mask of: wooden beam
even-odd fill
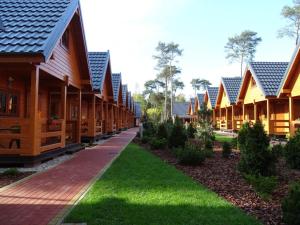
[[[267,106],[267,119],[266,130],[267,134],[270,134],[270,101],[271,100],[267,99],[267,104],[266,102]]]
[[[291,89],[282,89],[281,93],[286,94],[290,94],[291,93]]]
[[[290,130],[290,134],[292,137],[295,133],[295,130],[293,122],[294,120],[294,108],[293,103],[294,105],[293,99],[290,95],[289,97],[289,118]]]
[[[233,104],[232,106],[232,130],[235,130],[235,126],[234,115],[235,111],[233,110],[235,109]]]
[[[257,121],[257,106],[256,102],[253,103],[254,111],[253,109],[254,113],[254,120],[256,124]]]
[[[41,132],[39,122],[38,102],[39,92],[39,67],[36,67],[32,70],[31,75],[30,98],[30,125],[29,123],[30,129],[30,144],[31,148],[24,150],[27,152],[22,152],[22,155],[31,155],[35,156],[40,154],[40,141],[41,143],[40,136]]]
[[[61,142],[63,147],[65,147],[66,137],[66,120],[67,102],[67,86],[64,84],[62,84],[61,89],[61,119],[63,119],[62,126],[62,133]]]
[[[82,94],[81,89],[78,89],[77,93],[78,97],[78,116],[77,121],[78,119],[77,124],[78,122],[77,127],[77,142],[80,143],[81,141],[81,119],[82,115],[81,117],[82,100]]]

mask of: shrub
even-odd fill
[[[278,185],[278,181],[277,177],[273,176],[268,177],[251,175],[244,174],[244,178],[248,181],[248,183],[252,185],[252,186],[259,195],[264,198],[269,198],[269,197],[277,186]]]
[[[190,122],[187,128],[187,137],[192,139],[195,138],[196,129],[195,129],[193,124],[191,123]]]
[[[283,219],[284,223],[288,225],[299,225],[300,223],[300,184],[299,182],[294,184],[290,187],[289,192],[287,196],[283,201],[282,203]]]
[[[238,138],[236,137],[232,139],[231,143],[231,147],[235,149],[238,149]]]
[[[284,154],[288,165],[292,168],[295,169],[300,169],[300,131],[298,130],[293,138],[292,136],[285,147],[285,154]]]
[[[205,155],[203,151],[197,146],[192,144],[187,143],[184,148],[179,148],[176,153],[178,161],[180,164],[194,166],[202,164],[205,160]]]
[[[152,138],[149,143],[150,143],[150,146],[152,150],[163,149],[166,147],[167,143],[167,139],[163,138],[162,139]]]
[[[229,158],[230,154],[231,156],[232,151],[232,147],[230,143],[226,142],[224,142],[222,146],[222,156],[225,158]]]
[[[249,125],[249,123],[245,123],[239,133],[238,140],[241,153],[241,158],[238,167],[239,171],[246,174],[268,176],[275,175],[276,169],[275,163],[277,162],[276,156],[269,147],[269,139],[264,130],[263,126],[259,123],[257,123],[252,126]]]
[[[145,144],[149,143],[151,139],[151,137],[147,136],[143,136],[143,138],[141,140],[142,143]]]
[[[187,137],[185,133],[185,130],[183,126],[182,121],[178,118],[176,118],[170,134],[168,142],[169,142],[169,146],[172,148],[175,147],[175,148],[179,147],[183,147],[187,139]]]
[[[160,139],[164,138],[167,139],[168,137],[168,132],[166,126],[166,124],[164,123],[160,123],[158,126],[157,130],[157,134],[156,136]]]
[[[274,145],[272,148],[272,151],[274,155],[278,158],[283,156],[284,154],[284,147],[280,144],[276,144],[278,145]]]
[[[11,168],[6,170],[1,174],[8,176],[15,176],[19,174],[20,173],[18,169],[16,168]]]

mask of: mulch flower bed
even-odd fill
[[[256,217],[265,225],[279,225],[284,224],[280,221],[282,220],[281,201],[288,192],[288,184],[300,179],[300,171],[289,170],[282,159],[278,164],[278,174],[279,184],[273,194],[271,199],[267,200],[262,199],[254,190],[243,178],[236,168],[240,158],[239,152],[235,151],[230,159],[223,159],[220,147],[219,149],[220,144],[216,143],[214,157],[212,158],[207,158],[203,165],[194,167],[190,166],[183,166],[178,164],[176,159],[168,150],[160,150],[150,151],[168,163],[173,165],[178,169],[218,194],[233,204],[245,211],[246,213]],[[145,144],[142,146],[149,149]]]
[[[15,175],[8,175],[0,174],[0,188],[4,187],[5,186],[13,183],[20,180],[33,174],[35,172],[21,172]]]

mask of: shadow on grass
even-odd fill
[[[213,207],[193,206],[188,204],[170,205],[165,204],[163,205],[140,204],[132,203],[123,199],[115,198],[107,198],[95,204],[91,203],[89,204],[85,203],[78,205],[74,211],[67,217],[66,222],[85,222],[89,225],[167,225],[201,225],[199,224],[208,225],[255,225],[260,223],[245,215],[241,216],[237,210],[233,207],[229,206],[223,207],[225,206]]]

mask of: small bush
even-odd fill
[[[182,147],[184,146],[187,139],[187,137],[185,133],[185,130],[183,126],[182,121],[178,118],[176,118],[170,134],[168,142],[169,142],[169,146],[172,148]]]
[[[152,150],[162,149],[166,149],[165,148],[167,144],[167,139],[163,138],[162,139],[152,138],[150,142],[150,146]]]
[[[16,168],[11,168],[6,170],[1,174],[8,176],[15,176],[19,174],[20,173],[18,169]]]
[[[236,137],[232,139],[231,143],[231,147],[235,149],[238,149],[238,138]]]
[[[230,143],[226,142],[224,142],[222,146],[222,156],[225,158],[229,158],[229,156],[230,156],[232,152],[232,148]]]
[[[272,147],[272,151],[274,155],[278,158],[284,156],[284,147],[280,144],[276,145],[275,145]]]
[[[193,124],[191,123],[190,122],[187,128],[187,137],[191,139],[195,138],[196,129],[195,129]]]
[[[141,140],[142,143],[145,144],[149,143],[151,139],[151,137],[147,136],[143,136],[143,138]]]
[[[300,169],[300,131],[298,130],[295,135],[294,137],[290,138],[290,139],[286,145],[285,148],[285,154],[284,154],[288,165],[292,168],[295,169]]]
[[[191,144],[186,144],[184,148],[181,148],[177,149],[176,155],[177,155],[178,162],[183,165],[187,165],[194,166],[202,164],[205,160],[205,155],[203,151],[196,146]]]
[[[278,185],[278,181],[277,177],[273,176],[268,177],[251,175],[246,175],[245,173],[244,177],[247,181],[248,183],[252,185],[252,186],[259,195],[264,198],[269,198],[272,193],[277,186]]]
[[[300,223],[300,184],[299,182],[294,184],[290,187],[287,197],[283,200],[282,204],[283,218],[283,222],[287,225],[299,225]]]
[[[167,139],[168,137],[168,132],[166,126],[166,124],[165,123],[161,123],[158,125],[157,132],[156,136],[160,139],[164,138]]]
[[[264,176],[271,176],[276,174],[276,165],[277,160],[276,156],[269,147],[269,139],[261,123],[257,123],[252,126],[251,127],[249,123],[245,123],[239,133],[238,140],[241,153],[241,158],[238,167],[239,171],[243,173],[248,174],[259,176],[259,175]]]

